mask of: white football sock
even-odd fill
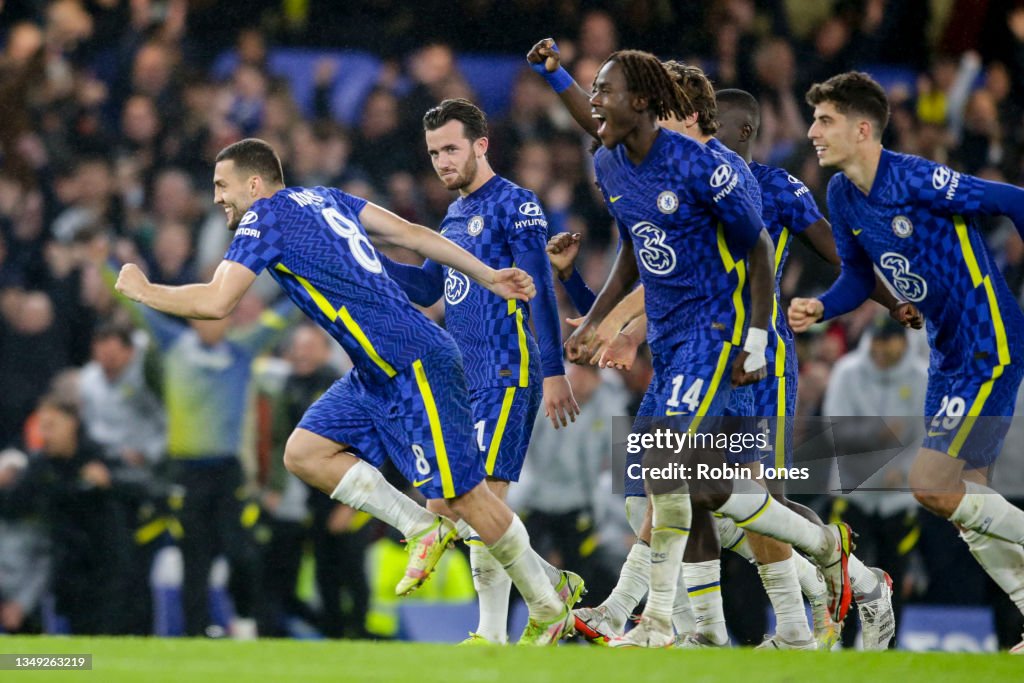
[[[702,635],[712,642],[721,645],[728,641],[720,583],[721,576],[720,559],[696,563],[684,563],[685,578],[694,615],[696,632]]]
[[[553,587],[557,587],[561,580],[561,570],[551,564],[543,557],[537,554],[538,559],[546,576]]]
[[[818,560],[830,560],[834,551],[835,539],[832,533],[825,527],[815,524],[775,501],[764,488],[750,480],[740,479],[733,482],[734,490],[727,502],[715,511],[732,518],[741,529],[747,529],[788,543]]]
[[[878,577],[853,554],[850,554],[848,561],[848,570],[851,581],[851,587],[855,598],[869,594],[876,590],[878,583]]]
[[[645,520],[648,503],[648,498],[640,496],[630,496],[625,498],[625,508],[627,520],[635,535],[639,537]]]
[[[965,481],[966,491],[960,503],[949,519],[960,526],[1019,545],[1024,544],[1024,512],[1011,504],[1002,496],[988,487],[971,481]]]
[[[616,585],[611,593],[601,605],[606,608],[610,622],[617,633],[622,633],[628,619],[647,592],[650,578],[651,558],[650,546],[638,540],[631,548],[623,565]]]
[[[469,543],[469,551],[473,582],[478,595],[479,611],[479,623],[476,633],[489,641],[503,644],[507,642],[507,626],[511,580],[502,566],[478,539]]]
[[[397,529],[407,538],[411,538],[434,523],[436,517],[427,510],[389,484],[377,469],[365,462],[360,460],[347,471],[330,496],[333,499],[367,513]]]
[[[744,531],[738,527],[732,519],[724,516],[716,516],[714,517],[720,538],[720,544],[723,549],[736,553],[752,564],[756,564],[756,560],[748,542]]]
[[[498,541],[488,548],[492,556],[500,563],[516,586],[528,606],[531,616],[546,621],[556,618],[562,613],[564,606],[544,572],[539,557],[530,545],[528,533],[518,515],[514,515],[510,526]]]
[[[681,634],[692,633],[696,631],[696,626],[695,617],[685,581],[685,572],[680,570],[677,584],[675,600],[673,608],[672,621],[673,626],[677,634]]]
[[[798,578],[803,595],[809,600],[821,600],[827,598],[827,588],[822,578],[814,564],[798,553],[794,552],[792,556],[796,567]]]
[[[679,573],[692,518],[689,493],[685,493],[654,494],[650,498],[653,508],[653,526],[652,530],[650,584],[647,603],[644,614],[667,624],[671,622]]]
[[[792,643],[810,640],[812,636],[808,625],[795,562],[792,557],[782,561],[759,566],[758,571],[764,587],[773,607],[776,617],[776,634],[786,641]]]
[[[1024,547],[971,530],[964,530],[961,535],[975,558],[997,585],[1004,590],[1020,611],[1024,614]]]

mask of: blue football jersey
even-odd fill
[[[783,270],[787,257],[792,236],[801,232],[824,217],[810,191],[803,182],[784,169],[751,162],[749,168],[759,183],[763,207],[762,214],[765,225],[775,245],[776,291],[779,291]]]
[[[655,357],[664,356],[679,342],[693,338],[716,339],[740,344],[749,317],[743,295],[746,282],[746,266],[741,253],[732,245],[753,243],[762,226],[749,224],[754,200],[749,195],[742,175],[730,161],[697,141],[662,128],[644,160],[638,166],[628,159],[624,146],[597,149],[594,160],[597,180],[611,214],[616,219],[622,239],[632,241],[641,279],[645,287],[645,305],[648,318],[648,339]]]
[[[444,267],[445,326],[457,342],[463,357],[469,387],[502,386],[528,386],[531,365],[539,363],[539,349],[529,325],[530,306],[516,299],[504,299],[472,281],[460,271]],[[547,221],[537,197],[532,193],[499,176],[495,176],[474,192],[452,202],[440,227],[441,234],[465,249],[492,268],[501,269],[517,265],[517,257],[532,249],[543,252],[547,239]],[[538,296],[554,296],[552,288],[545,292],[538,281]],[[560,354],[554,361],[561,366]]]
[[[1019,362],[1024,342],[1024,317],[998,269],[994,265],[972,218],[981,213],[982,188],[978,179],[922,158],[883,150],[870,195],[865,195],[842,173],[836,174],[829,183],[827,199],[837,246],[845,268],[864,269],[874,266],[902,298],[915,304],[926,317],[932,351],[932,367],[944,370],[967,367],[986,373],[996,366]]]
[[[784,315],[781,302],[781,280],[792,236],[802,232],[812,224],[824,218],[811,193],[804,183],[783,169],[752,162],[749,167],[760,185],[763,205],[762,214],[766,228],[769,232],[775,247],[775,298],[772,311],[772,322],[775,332],[785,345],[793,340],[793,334]],[[773,358],[775,373],[781,375],[779,365],[783,363],[783,354],[770,335],[768,351],[769,360]]]
[[[367,201],[332,188],[311,188],[289,187],[254,203],[241,220],[225,257],[259,273],[266,267],[296,305],[340,343],[365,381],[381,382],[393,377],[438,344],[452,345],[450,337],[411,305],[407,296],[387,275],[358,217]]]

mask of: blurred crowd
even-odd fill
[[[478,97],[459,65],[461,55],[523,56],[538,38],[554,36],[569,71],[587,88],[605,57],[619,47],[640,48],[702,66],[717,86],[746,88],[761,101],[761,127],[754,160],[786,167],[806,183],[822,205],[829,172],[819,168],[805,137],[810,113],[802,98],[808,85],[850,68],[868,69],[888,88],[894,112],[884,143],[986,178],[1020,183],[1024,174],[1024,7],[1011,0],[714,0],[682,3],[665,0],[516,0],[309,2],[177,0],[8,0],[0,5],[0,454],[0,624],[5,631],[42,630],[44,607],[81,633],[152,633],[153,608],[145,598],[155,557],[170,546],[182,553],[184,632],[208,633],[207,579],[216,556],[229,559],[236,634],[287,634],[288,618],[299,618],[325,636],[398,635],[386,576],[401,549],[385,531],[286,475],[279,457],[296,416],[348,367],[340,349],[279,301],[276,286],[261,282],[228,322],[189,324],[118,302],[111,289],[111,262],[140,262],[154,282],[179,285],[207,278],[231,239],[210,187],[213,158],[222,147],[245,136],[263,137],[281,153],[288,185],[330,185],[370,199],[415,222],[436,227],[453,197],[433,175],[422,139],[421,114],[444,97]],[[630,544],[619,500],[610,493],[610,416],[631,414],[651,375],[643,353],[629,374],[574,367],[568,372],[583,409],[583,424],[557,433],[541,419],[516,502],[545,553],[590,577],[599,601]],[[490,112],[490,159],[496,171],[539,194],[553,229],[584,234],[581,273],[599,288],[615,254],[614,229],[592,180],[588,145],[551,90],[524,63],[508,82],[507,107]],[[846,394],[851,383],[901,399],[882,415],[916,415],[925,376],[921,341],[880,323],[873,303],[800,339],[800,416],[879,414],[879,403]],[[945,602],[989,602],[985,580],[967,556],[931,558],[927,540],[948,531],[915,512],[910,502],[819,498],[810,501],[827,513],[864,515],[858,526],[892,530],[878,537],[915,540],[874,551],[900,566],[901,597]],[[982,227],[1013,290],[1024,294],[1024,246],[1012,224],[996,217]],[[343,48],[372,55],[377,75],[345,120],[331,95],[352,76],[333,55]],[[796,242],[783,279],[783,298],[822,291],[835,273]],[[296,47],[325,49],[312,70],[309,99],[297,100],[290,83],[267,66],[277,50]],[[433,597],[457,600],[472,594],[465,564],[455,561]],[[214,66],[227,51],[233,68],[221,77]],[[575,313],[557,284],[565,317]]]

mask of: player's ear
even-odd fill
[[[259,175],[254,175],[249,177],[248,184],[248,188],[251,196],[256,197],[254,196],[258,195],[262,187],[262,179]]]
[[[632,106],[636,112],[643,112],[647,110],[649,106],[649,101],[647,97],[639,96],[634,96]]]
[[[480,157],[485,156],[489,147],[489,138],[485,137],[481,137],[473,142],[475,156]]]
[[[753,133],[753,127],[750,123],[746,123],[742,125],[740,133],[740,142],[747,142],[751,137]]]
[[[858,123],[858,142],[865,141],[873,138],[873,127],[870,121],[865,118]]]

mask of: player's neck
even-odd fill
[[[659,134],[659,127],[655,124],[649,127],[645,126],[639,126],[629,133],[623,141],[627,157],[634,165],[638,165],[643,162],[653,146]]]
[[[869,195],[877,174],[881,156],[882,148],[881,143],[872,143],[857,150],[854,156],[842,169],[845,174],[863,194]]]
[[[477,170],[473,182],[459,190],[460,196],[465,197],[471,194],[479,189],[496,175],[485,158],[478,163]]]

